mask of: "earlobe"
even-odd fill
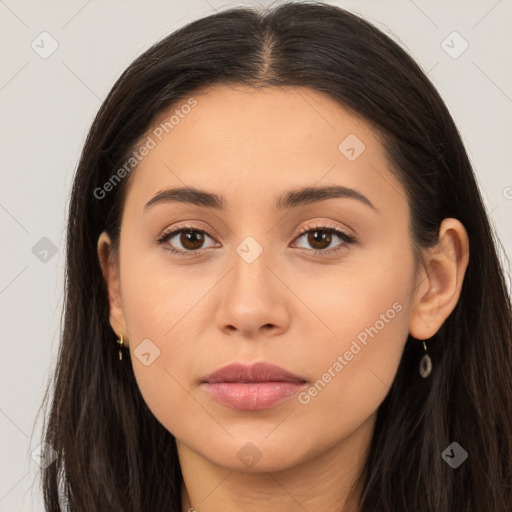
[[[410,318],[409,331],[414,338],[421,340],[425,340],[433,336],[439,329],[455,307],[459,299],[465,274],[469,260],[469,240],[465,228],[457,219],[447,218],[442,221],[439,231],[438,243],[433,247],[428,249],[425,254],[425,266],[422,271],[415,289],[415,294]]]
[[[126,333],[124,313],[122,307],[119,273],[119,269],[116,260],[113,256],[111,239],[107,233],[103,230],[98,239],[97,248],[97,252],[102,273],[107,288],[108,294],[110,312],[109,316],[110,324],[119,339],[123,334],[125,346],[126,344]]]

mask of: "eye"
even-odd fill
[[[296,239],[300,239],[306,236],[306,243],[310,245],[315,253],[322,254],[335,254],[347,248],[348,245],[355,243],[355,238],[333,225],[307,225],[301,229]],[[332,242],[337,238],[343,242],[334,248],[329,248]],[[304,248],[308,249],[308,247],[300,247]]]
[[[207,238],[213,239],[203,230],[197,229],[192,226],[182,226],[171,231],[165,231],[157,241],[160,244],[166,244],[165,249],[173,253],[181,255],[188,255],[187,253],[193,254],[199,250],[204,248],[204,243]],[[173,243],[178,245],[178,248],[173,247]]]
[[[347,246],[356,242],[355,238],[333,225],[314,225],[308,224],[299,231],[294,240],[300,239],[306,236],[306,243],[310,245],[312,252],[319,255],[330,254],[336,254],[343,250],[347,249]],[[165,250],[181,256],[194,256],[200,250],[211,248],[215,246],[215,242],[205,248],[204,244],[207,239],[213,240],[213,238],[206,232],[193,226],[185,225],[164,232],[157,241],[160,244],[164,245]],[[336,248],[328,248],[336,238],[342,241]],[[308,247],[299,246],[299,248],[308,249]]]

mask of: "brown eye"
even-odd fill
[[[186,227],[162,234],[157,243],[164,244],[166,249],[173,253],[182,254],[190,253],[191,255],[195,252],[207,248],[204,244],[208,238],[212,239],[205,231]],[[212,247],[213,245],[208,246]]]
[[[314,249],[321,250],[328,248],[332,240],[332,234],[324,230],[314,230],[316,231],[311,231],[307,233],[307,241]]]
[[[320,254],[335,253],[346,248],[350,244],[355,243],[355,238],[341,230],[333,226],[306,226],[297,237],[296,240],[305,239],[308,247],[304,247],[299,244],[298,247],[309,249]],[[330,245],[338,239],[342,241],[333,247]]]
[[[200,249],[204,241],[204,233],[197,231],[182,231],[179,240],[182,245],[185,249],[191,250],[195,250]]]

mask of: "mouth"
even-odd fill
[[[253,411],[267,409],[285,400],[305,387],[307,380],[276,365],[265,362],[259,362],[249,365],[235,363],[223,367],[202,380],[201,387],[214,399],[225,406],[235,409]]]

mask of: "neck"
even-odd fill
[[[202,457],[177,440],[178,452],[183,476],[182,491],[182,512],[217,512],[221,510],[252,512],[259,512],[263,508],[269,512],[304,512],[304,510],[321,510],[325,512],[359,512],[358,502],[362,491],[362,480],[357,481],[363,470],[373,433],[375,414],[349,436],[335,446],[331,446],[316,457],[304,461],[292,467],[265,472],[242,472],[221,466]]]

